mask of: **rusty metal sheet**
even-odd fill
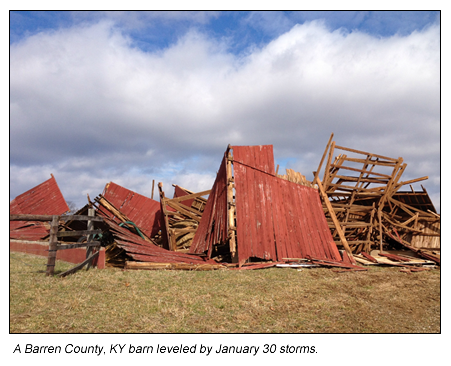
[[[242,263],[248,259],[254,257],[269,260],[283,260],[287,258],[304,258],[309,255],[316,258],[342,261],[341,257],[331,235],[322,207],[318,193],[315,189],[287,181],[275,176],[272,151],[272,147],[258,146],[233,146],[234,174],[235,179],[236,197],[237,242],[239,262]]]
[[[162,218],[160,206],[160,202],[151,199],[111,182],[106,185],[103,196],[132,221],[149,237],[154,237],[162,227]]]
[[[214,244],[226,241],[228,235],[227,212],[227,186],[226,163],[226,155],[224,155],[213,186],[209,196],[198,228],[192,242],[190,249],[190,253],[196,253],[198,254],[207,252],[209,258]]]
[[[10,214],[24,214],[47,215],[60,215],[68,211],[69,208],[63,196],[53,175],[51,175],[51,178],[18,196],[10,202]],[[49,233],[50,228],[48,224],[40,222],[26,221],[10,221],[10,238],[15,239],[35,241],[46,237]]]

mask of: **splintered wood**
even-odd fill
[[[413,246],[435,248],[440,248],[440,217],[437,213],[424,188],[422,192],[414,192],[411,185],[411,192],[399,192],[400,188],[406,185],[425,180],[429,177],[423,177],[405,181],[401,179],[407,165],[401,157],[397,159],[336,145],[332,134],[314,178],[324,191],[323,208],[335,241],[339,245],[349,245],[353,253],[370,253],[372,249],[382,250],[390,243],[397,242],[404,246]],[[322,164],[327,155],[327,159],[322,180],[320,183],[320,172]],[[346,240],[343,242],[342,233]]]
[[[287,180],[287,181],[295,183],[309,187],[314,187],[314,184],[306,179],[306,177],[300,173],[288,168],[286,170],[286,174],[282,175],[276,174],[277,177],[280,178]]]
[[[190,246],[202,217],[203,210],[205,209],[206,199],[202,197],[209,194],[210,190],[194,193],[174,184],[175,190],[174,198],[170,199],[165,196],[163,189],[163,184],[159,182],[158,186],[160,194],[160,200],[163,218],[162,237],[162,245],[173,251],[189,251]]]

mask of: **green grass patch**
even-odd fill
[[[313,268],[300,271],[288,268],[275,268],[246,271],[221,270],[211,271],[121,270],[116,268],[83,270],[64,278],[45,276],[47,258],[10,252],[10,333],[440,333],[440,269],[408,274],[400,272],[398,268],[369,267],[367,272],[337,273],[325,268]],[[55,274],[73,268],[73,264],[57,261]]]

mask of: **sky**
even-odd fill
[[[331,134],[338,145],[395,158],[402,157],[407,165],[402,180],[429,176],[428,180],[412,185],[415,190],[426,189],[440,213],[440,13],[432,11],[279,11],[102,12],[78,11],[56,12],[14,11],[9,14],[10,45],[9,124],[10,152],[10,200],[54,175],[66,200],[79,208],[101,193],[110,180],[150,198],[152,194],[152,181],[162,182],[166,195],[172,197],[174,183],[198,193],[211,188],[227,145],[273,145],[276,165],[280,164],[279,173],[288,168],[298,171],[311,180]]]

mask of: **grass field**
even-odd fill
[[[295,269],[283,268],[243,271],[222,270],[214,271],[127,271],[115,269],[81,271],[65,278],[47,277],[44,272],[47,258],[10,252],[10,333],[440,333],[440,269],[410,274],[400,272],[398,268],[370,267],[367,272],[353,272],[337,273],[325,268]],[[73,264],[57,262],[56,273],[72,268]]]

